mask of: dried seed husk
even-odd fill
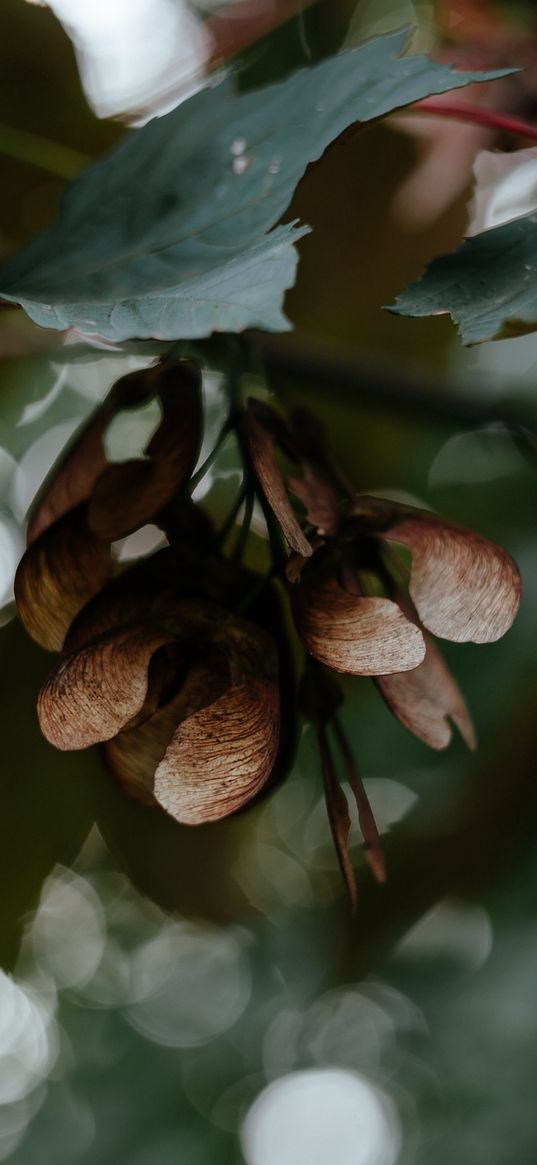
[[[273,681],[249,677],[232,683],[218,700],[190,716],[179,725],[155,773],[154,794],[159,804],[180,823],[195,825],[218,820],[240,809],[257,795],[270,778],[277,757],[279,740],[279,706],[277,685]]]
[[[186,365],[177,365],[160,374],[156,383],[163,414],[161,423],[146,449],[147,459],[133,459],[108,465],[94,484],[88,510],[88,520],[91,528],[103,538],[113,541],[128,535],[154,519],[171,501],[190,478],[198,457],[202,433],[201,380],[199,374]]]
[[[266,407],[256,400],[250,400],[248,404],[247,417],[247,433],[250,453],[255,473],[268,503],[290,547],[299,554],[305,557],[311,556],[312,550],[309,542],[303,532],[294,512],[276,456],[276,437],[273,428],[268,426],[266,415]]]
[[[189,670],[178,691],[151,716],[135,727],[121,732],[112,740],[103,746],[106,764],[129,795],[148,804],[157,805],[153,790],[156,768],[162,759],[178,725],[191,715],[219,698],[229,684],[229,674],[226,669],[208,665],[208,661],[202,660],[196,662]]]
[[[354,594],[343,588],[334,577],[323,578],[303,579],[296,591],[293,609],[298,630],[307,649],[318,661],[338,672],[354,675],[382,675],[414,669],[424,660],[425,646],[420,629],[405,617],[398,604],[389,599]]]
[[[117,381],[105,399],[79,431],[50,474],[32,507],[27,534],[28,545],[32,542],[59,518],[88,499],[97,481],[107,466],[104,438],[107,428],[119,409],[140,404],[152,394],[152,369],[131,373]]]
[[[308,463],[304,463],[302,478],[290,478],[288,484],[290,489],[300,500],[305,508],[308,522],[317,528],[318,534],[327,537],[334,537],[338,532],[341,514],[341,508],[337,496],[327,480]]]
[[[161,630],[147,625],[121,631],[103,638],[79,651],[64,657],[42,686],[38,699],[38,712],[41,729],[48,741],[60,750],[78,750],[110,739],[133,722],[143,709],[149,691],[149,666],[154,653],[173,638]]]
[[[521,595],[521,577],[515,562],[507,552],[479,534],[425,512],[417,511],[403,515],[391,525],[384,536],[408,547],[412,556],[409,592],[423,626],[438,637],[457,642],[488,643],[501,638],[511,626],[518,611]]]
[[[391,710],[404,726],[431,748],[439,750],[446,748],[452,740],[451,721],[455,724],[469,748],[475,750],[477,743],[473,723],[465,701],[454,678],[433,641],[426,635],[426,655],[422,664],[411,672],[378,677],[376,681],[382,695]]]
[[[28,547],[18,567],[14,587],[18,613],[26,629],[35,641],[48,650],[60,651],[71,622],[88,601],[100,590],[111,574],[113,565],[109,544],[101,539],[88,528],[85,506],[70,511],[45,529]]]

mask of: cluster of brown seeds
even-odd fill
[[[320,426],[309,413],[296,411],[288,422],[262,401],[250,400],[245,409],[234,403],[226,427],[235,429],[244,463],[244,498],[259,499],[275,541],[291,550],[275,554],[273,570],[262,580],[226,554],[206,515],[190,499],[189,485],[199,452],[203,426],[199,372],[190,362],[166,362],[119,380],[64,457],[37,502],[28,531],[28,546],[16,576],[16,598],[21,619],[37,643],[61,656],[39,694],[39,720],[46,738],[59,749],[80,749],[100,742],[109,768],[131,794],[148,803],[158,803],[179,822],[194,824],[217,820],[245,806],[287,772],[292,760],[296,708],[312,722],[317,734],[331,826],[346,882],[354,898],[354,878],[347,851],[349,810],[338,780],[331,739],[338,751],[356,800],[369,860],[378,879],[384,878],[384,865],[375,824],[338,716],[341,697],[336,674],[372,676],[389,707],[405,726],[434,749],[448,745],[453,721],[471,749],[476,743],[468,708],[432,637],[485,644],[501,637],[513,622],[520,600],[520,575],[510,555],[484,538],[428,512],[377,498],[354,495],[332,461]],[[105,451],[105,434],[116,414],[153,398],[160,402],[162,421],[141,458],[109,465]],[[150,521],[165,532],[169,545],[128,568],[118,568],[112,544]],[[303,675],[296,691],[284,605],[288,604],[305,653]]]

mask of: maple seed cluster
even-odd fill
[[[453,721],[471,749],[476,738],[467,706],[433,639],[490,643],[506,633],[518,610],[521,588],[519,572],[510,556],[485,538],[426,511],[374,497],[354,495],[332,461],[321,426],[311,414],[297,409],[288,420],[262,400],[250,399],[244,408],[235,393],[224,429],[235,432],[245,471],[239,499],[247,516],[256,498],[264,512],[274,564],[264,577],[242,566],[240,552],[224,553],[232,523],[218,533],[190,494],[203,431],[200,372],[191,362],[167,361],[119,380],[64,455],[35,505],[28,531],[28,546],[17,572],[15,591],[19,614],[31,637],[61,657],[39,693],[38,714],[44,736],[64,751],[101,743],[106,764],[128,793],[190,825],[218,820],[244,807],[286,775],[292,763],[298,711],[314,725],[332,833],[351,900],[355,901],[355,880],[348,852],[349,812],[338,774],[338,758],[356,800],[367,857],[378,880],[385,879],[384,862],[376,826],[338,713],[343,699],[336,675],[372,676],[388,707],[407,728],[435,750],[448,746]],[[105,437],[116,415],[153,399],[159,402],[162,418],[142,457],[118,463],[107,462]],[[166,547],[126,568],[117,564],[113,544],[151,521],[166,535]],[[303,675],[295,682],[286,608],[290,610],[304,650]],[[247,526],[239,534],[241,552]]]

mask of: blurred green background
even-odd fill
[[[351,379],[273,373],[272,384],[283,402],[311,403],[327,423],[339,463],[359,490],[390,490],[496,539],[518,559],[526,585],[521,615],[506,640],[489,647],[451,647],[445,652],[475,716],[481,749],[470,757],[457,739],[446,753],[432,753],[394,721],[368,680],[346,682],[345,722],[387,845],[389,881],[379,889],[370,878],[356,828],[352,851],[359,878],[359,912],[349,915],[330,838],[314,741],[305,728],[293,776],[270,799],[234,820],[192,831],[127,800],[102,769],[97,754],[57,754],[39,737],[34,698],[51,661],[29,642],[13,618],[11,583],[31,499],[63,445],[116,378],[148,357],[94,348],[69,354],[69,340],[37,330],[17,311],[0,312],[0,419],[1,785],[0,1160],[21,1165],[348,1165],[526,1165],[536,1157],[537,1117],[533,1096],[537,1059],[536,781],[535,644],[537,625],[534,449],[511,424],[535,425],[537,340],[511,340],[464,352],[448,320],[405,320],[382,311],[428,259],[457,245],[467,223],[473,153],[506,144],[437,120],[395,118],[339,143],[305,176],[291,208],[315,229],[302,243],[298,282],[287,303],[296,330],[287,342],[300,357],[357,370]],[[50,221],[66,181],[128,131],[120,119],[97,117],[84,94],[72,42],[52,10],[19,0],[3,0],[0,45],[0,249],[6,256]],[[374,33],[411,24],[414,48],[445,52],[450,28],[457,54],[480,39],[479,20],[495,16],[508,47],[533,44],[534,7],[498,5],[328,1],[312,7],[242,53],[239,82],[251,85]],[[223,453],[201,502],[217,517],[226,511],[237,474],[232,452]],[[218,376],[204,380],[209,423],[216,423],[220,405]],[[155,0],[152,49],[158,66],[160,18]],[[93,20],[106,23],[110,1],[93,5]],[[137,109],[135,75],[130,106],[123,89],[124,112]],[[197,19],[215,13],[208,3],[189,14]],[[449,150],[450,183],[441,166]],[[55,6],[67,23],[67,0]]]

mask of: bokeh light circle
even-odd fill
[[[270,1084],[258,1097],[246,1115],[241,1132],[241,1143],[247,1165],[395,1165],[401,1148],[401,1131],[398,1117],[392,1101],[364,1076],[346,1070],[330,1068],[309,1070],[291,1073]]]

